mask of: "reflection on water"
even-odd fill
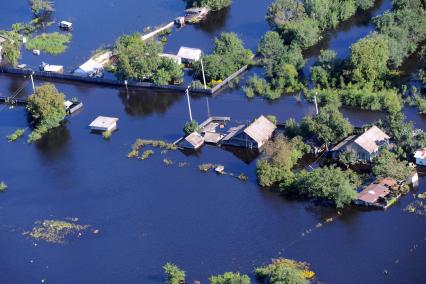
[[[211,35],[216,35],[217,31],[222,29],[226,26],[228,18],[228,15],[231,8],[229,7],[226,8],[219,11],[215,11],[211,12],[205,20],[199,24],[195,25],[194,24],[194,29],[203,31]]]
[[[153,114],[158,113],[162,114],[166,112],[168,108],[172,106],[177,101],[182,98],[182,94],[178,93],[163,92],[159,91],[158,92],[154,92],[150,90],[120,89],[119,96],[125,108],[126,113],[133,116],[147,116]]]

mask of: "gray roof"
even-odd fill
[[[243,124],[235,127],[233,127],[229,129],[229,133],[221,140],[226,141],[227,141],[234,137],[236,135],[240,133],[244,129],[245,125]]]
[[[381,142],[385,141],[390,139],[390,137],[384,132],[379,128],[377,126],[373,126],[365,132],[356,139],[355,139],[354,143],[355,143],[365,150],[370,153],[376,152],[379,149]]]
[[[341,149],[350,144],[355,140],[356,136],[357,135],[353,135],[349,136],[345,139],[336,145],[331,149],[332,152],[341,150]]]
[[[215,144],[219,142],[223,136],[219,133],[215,132],[206,132],[203,137],[205,142],[208,143],[215,143]]]
[[[258,143],[260,143],[264,141],[269,140],[276,128],[276,125],[262,115],[249,125],[244,131],[246,134]]]

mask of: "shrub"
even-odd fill
[[[108,130],[105,131],[104,132],[103,130],[102,135],[105,140],[109,140],[112,134],[112,132]]]
[[[199,128],[198,122],[194,120],[188,122],[186,122],[184,126],[184,131],[186,134],[190,134],[193,133],[193,132],[198,130]]]
[[[163,267],[165,273],[166,279],[166,284],[180,284],[185,282],[185,271],[181,270],[179,267],[174,264],[170,263],[166,263]]]
[[[154,151],[152,150],[145,150],[142,155],[141,155],[139,159],[141,160],[145,160],[152,156],[154,153]]]
[[[294,260],[281,258],[279,259],[274,259],[271,264],[261,267],[255,268],[255,274],[259,280],[267,280],[271,284],[307,284],[309,283],[308,279],[314,278],[315,273],[311,271],[308,264],[303,262],[298,262]]]
[[[1,192],[5,191],[8,187],[2,180],[0,183],[0,192]]]
[[[229,272],[227,272],[221,275],[211,276],[209,279],[210,284],[249,284],[251,283],[250,279],[248,275],[237,273]]]

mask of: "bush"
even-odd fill
[[[185,271],[181,270],[179,267],[174,264],[170,263],[166,263],[163,267],[165,273],[166,279],[166,283],[169,284],[180,284],[185,282]]]
[[[26,43],[26,49],[31,50],[37,49],[46,52],[50,54],[59,54],[65,52],[67,45],[71,40],[72,36],[70,33],[62,34],[57,32],[48,34],[44,33],[31,39]]]
[[[249,284],[251,283],[250,279],[248,275],[237,273],[229,272],[223,273],[225,274],[215,276],[211,276],[209,279],[210,284]]]
[[[6,38],[6,40],[2,45],[2,53],[3,63],[7,63],[13,66],[16,66],[21,55],[21,52],[20,52],[22,40],[20,35],[16,32],[13,31],[9,32],[4,31],[0,31],[0,35],[5,38]]]
[[[379,177],[389,177],[394,178],[398,180],[403,180],[405,181],[408,176],[411,172],[411,170],[405,161],[400,161],[395,154],[385,149],[380,154],[380,155],[373,160],[373,165],[372,170],[373,174]]]
[[[139,159],[141,160],[145,160],[152,156],[153,154],[154,156],[154,151],[152,150],[145,150],[142,155],[141,155]]]
[[[31,9],[33,13],[36,17],[45,17],[49,14],[54,11],[53,5],[51,1],[43,0],[30,0],[31,8]]]
[[[256,268],[255,273],[258,279],[263,281],[267,279],[267,283],[274,284],[307,284],[309,283],[308,279],[314,278],[315,273],[311,271],[308,264],[303,262],[298,262],[294,260],[281,258],[279,259],[274,259],[271,264],[261,267]]]
[[[183,0],[188,3],[186,4],[191,7],[197,6],[195,7],[207,7],[214,11],[219,10],[220,10],[231,5],[232,4],[232,0]]]
[[[0,192],[1,192],[5,191],[8,187],[3,181],[1,182],[0,183]]]
[[[102,131],[102,135],[105,140],[109,140],[112,134],[112,132],[108,130],[103,132]]]
[[[192,121],[186,122],[184,126],[184,131],[186,134],[190,134],[193,133],[193,132],[198,130],[199,126],[197,121],[193,120]]]

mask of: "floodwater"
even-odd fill
[[[283,257],[309,262],[321,281],[329,283],[423,283],[426,276],[426,218],[402,211],[412,200],[412,194],[407,195],[387,211],[343,210],[340,216],[334,209],[317,206],[308,201],[291,200],[259,188],[256,183],[255,170],[256,161],[249,153],[207,146],[197,153],[171,152],[162,155],[159,150],[147,161],[128,160],[126,156],[135,138],[162,139],[171,142],[179,138],[182,126],[188,119],[186,99],[182,94],[109,88],[92,85],[59,82],[55,85],[70,98],[77,97],[84,102],[84,111],[68,119],[65,125],[55,130],[39,143],[30,146],[23,139],[11,144],[4,137],[16,129],[30,126],[25,109],[19,106],[11,109],[0,104],[0,179],[9,184],[9,189],[0,195],[0,283],[39,283],[43,280],[52,283],[163,283],[162,266],[167,262],[174,262],[187,271],[189,283],[196,279],[206,283],[209,276],[227,271],[239,271],[253,276],[254,267],[268,263],[272,258]],[[54,57],[24,55],[22,62],[35,65],[43,61],[75,67],[90,55],[90,51],[114,41],[117,36],[168,21],[181,13],[185,5],[180,0],[150,1],[84,1],[74,1],[56,0],[54,18],[74,21],[73,41],[67,53]],[[248,0],[235,0],[231,8],[218,14],[203,25],[187,27],[171,35],[165,50],[175,52],[180,45],[199,46],[207,51],[211,50],[214,36],[223,31],[236,31],[251,49],[255,49],[258,40],[268,28],[263,18],[270,1]],[[259,98],[248,100],[240,89],[228,89],[208,101],[213,115],[228,115],[239,121],[249,120],[260,114],[274,114],[282,121],[291,117],[299,119],[314,111],[313,106],[290,95],[272,103]],[[89,224],[100,232],[95,235],[89,232],[62,245],[51,244],[22,237],[22,232],[30,230],[37,220],[62,219],[78,216],[80,224]],[[346,54],[350,44],[369,32],[371,28],[365,21],[352,19],[348,25],[330,35],[329,46]],[[119,117],[119,129],[108,142],[100,136],[89,133],[88,125],[98,114]],[[31,18],[27,1],[9,2],[1,11],[0,28],[5,28],[17,21],[27,21]],[[0,75],[0,94],[13,94],[24,85],[23,95],[30,93],[29,79]],[[198,172],[198,165],[205,162],[222,163],[227,171],[237,174],[243,172],[250,178],[246,183],[229,176]],[[343,109],[344,114],[355,124],[359,125],[383,117],[382,113]],[[207,98],[192,96],[191,101],[194,116],[199,122],[207,116]],[[426,118],[418,115],[415,109],[404,108],[406,115],[419,128],[426,129]],[[378,2],[372,15],[390,6],[389,1]],[[426,177],[421,177],[418,193],[426,190]],[[317,224],[331,217],[335,220],[316,229]],[[242,81],[253,73],[262,73],[261,68],[252,68]],[[164,166],[163,158],[174,160],[174,166]],[[189,166],[178,168],[178,162],[187,162]],[[338,40],[345,35],[353,39]]]

